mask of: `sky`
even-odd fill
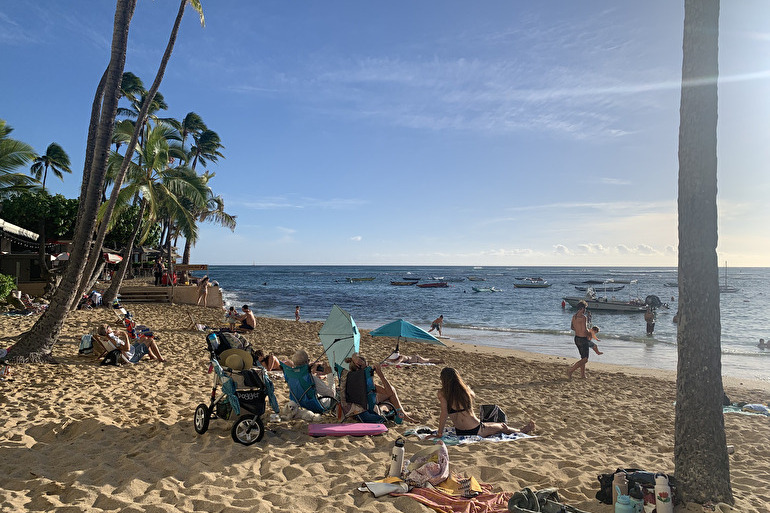
[[[160,91],[170,107],[163,115],[180,119],[193,110],[222,138],[224,159],[207,167],[217,176],[209,183],[238,221],[235,231],[209,224],[202,225],[191,263],[215,264],[677,266],[677,159],[684,3],[667,0],[625,2],[589,0],[540,2],[428,0],[413,2],[203,0],[205,28],[189,6]],[[72,158],[74,174],[47,181],[51,192],[76,198],[80,185],[90,107],[97,83],[109,60],[114,1],[19,0],[0,3],[0,115],[15,129],[13,135],[43,153],[50,142],[60,143]],[[722,1],[720,19],[718,160],[719,260],[733,267],[770,265],[769,194],[770,130],[770,3],[762,0]],[[137,74],[149,88],[155,75],[179,2],[139,0],[130,31],[126,70]]]

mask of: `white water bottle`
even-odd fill
[[[656,513],[673,513],[673,504],[671,491],[667,476],[664,474],[656,474],[655,479],[655,485],[654,489],[655,493],[655,497]]]
[[[405,450],[404,448],[405,442],[403,438],[399,437],[396,441],[392,450],[390,468],[388,474],[389,477],[400,477],[402,473]]]

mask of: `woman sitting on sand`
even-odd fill
[[[266,370],[270,371],[277,370],[281,370],[280,362],[277,357],[272,354],[264,355],[264,352],[260,349],[255,350],[253,356]]]
[[[145,354],[149,354],[149,359],[165,362],[154,339],[150,338],[143,338],[144,342],[137,342],[131,344],[127,333],[121,332],[125,339],[113,332],[112,328],[108,324],[104,324],[98,329],[98,334],[110,339],[117,349],[119,349],[125,362],[130,363],[137,363]]]
[[[473,400],[476,394],[467,386],[454,368],[446,367],[440,372],[441,387],[437,393],[441,409],[437,437],[442,437],[447,417],[451,419],[455,427],[455,431],[458,436],[468,436],[475,435],[486,437],[501,433],[510,434],[518,432],[527,433],[534,431],[535,425],[532,420],[520,430],[512,429],[504,423],[490,422],[481,422],[473,412]]]

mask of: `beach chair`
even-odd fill
[[[289,366],[281,362],[281,366],[285,380],[289,387],[290,395],[290,399],[304,408],[318,414],[331,413],[335,413],[338,402],[335,397],[318,395],[314,381],[310,372],[310,368],[307,364],[294,367]]]
[[[345,370],[337,365],[337,370],[340,376],[340,401],[345,417],[355,417],[358,421],[368,423],[383,423],[389,420],[400,423],[400,419],[396,414],[396,408],[388,401],[378,402],[376,389],[373,378],[374,372],[373,368],[369,366],[363,369],[352,371]]]
[[[91,333],[91,337],[93,348],[93,355],[97,358],[102,358],[108,353],[118,348],[114,344],[108,337],[102,336],[98,334],[98,328],[94,328]]]

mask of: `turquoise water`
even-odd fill
[[[362,328],[370,330],[400,317],[426,329],[440,313],[445,317],[444,334],[458,341],[537,352],[574,358],[577,354],[569,328],[572,310],[561,306],[563,296],[583,296],[570,282],[611,279],[619,281],[638,280],[637,285],[627,284],[623,290],[607,294],[620,299],[656,295],[670,307],[658,309],[653,337],[647,337],[642,313],[593,312],[593,324],[600,326],[602,357],[591,353],[591,359],[602,362],[671,370],[676,369],[676,325],[671,321],[677,309],[678,289],[663,285],[676,281],[676,268],[448,267],[387,266],[210,266],[209,276],[220,283],[227,305],[249,304],[257,315],[293,319],[295,306],[300,305],[303,320],[324,320],[335,303],[348,311]],[[770,381],[770,352],[756,348],[759,338],[770,339],[770,313],[767,308],[770,291],[770,268],[730,268],[728,280],[739,292],[721,295],[722,353],[723,374]],[[406,277],[420,277],[423,284],[435,276],[450,280],[448,288],[435,289],[391,286],[389,281],[402,281]],[[543,289],[517,289],[512,285],[519,277],[541,277],[553,285]],[[472,286],[496,287],[502,292],[473,292]],[[373,281],[348,283],[347,277],[375,277]],[[485,281],[468,281],[469,276],[482,277]]]

